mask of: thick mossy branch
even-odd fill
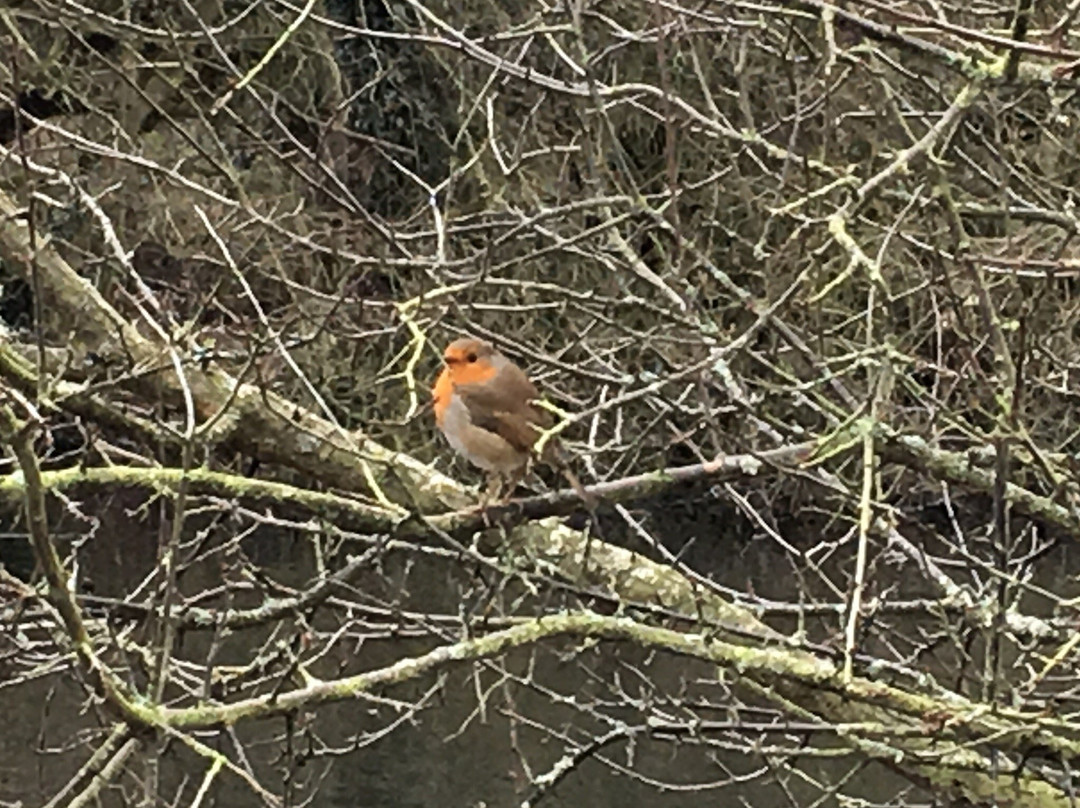
[[[1009,796],[1020,805],[1067,805],[1065,794],[1026,775],[1004,770],[995,778],[988,760],[970,748],[971,742],[992,737],[999,746],[1021,754],[1038,743],[1069,759],[1080,759],[1080,744],[1059,734],[1062,727],[1039,717],[1003,710],[993,713],[957,696],[916,694],[859,677],[844,683],[835,664],[777,647],[754,648],[726,642],[707,635],[683,633],[623,618],[580,612],[541,617],[485,636],[469,638],[375,670],[332,681],[316,681],[290,691],[241,700],[228,705],[201,705],[189,708],[155,708],[147,716],[174,729],[197,729],[284,714],[357,697],[429,675],[452,665],[503,654],[558,638],[576,640],[593,639],[626,642],[717,665],[729,674],[746,679],[779,698],[790,699],[828,726],[840,726],[840,737],[855,748],[909,774],[929,780],[959,797],[995,793]]]
[[[725,626],[741,638],[783,642],[783,636],[763,625],[752,608],[733,605],[712,591],[692,581],[670,567],[629,550],[596,540],[562,525],[556,518],[516,526],[507,536],[501,529],[485,529],[485,513],[478,510],[425,517],[386,509],[345,496],[301,488],[283,483],[249,478],[200,468],[187,473],[189,492],[272,504],[277,508],[301,512],[301,517],[314,517],[347,531],[435,541],[441,533],[485,533],[480,549],[497,556],[507,542],[520,556],[557,570],[563,578],[578,585],[598,588],[599,592],[630,604],[658,606],[689,621],[704,620],[723,635]],[[52,490],[138,488],[160,493],[174,490],[184,475],[180,469],[115,467],[82,469],[76,468],[40,473],[41,490]],[[178,619],[185,625],[212,625],[222,621],[230,625],[262,623],[291,609],[278,603],[269,609],[255,610],[243,617],[208,610],[188,611]],[[0,496],[16,501],[26,494],[25,480],[20,476],[0,477]],[[717,469],[736,470],[750,461],[728,463],[717,462]],[[494,514],[497,518],[513,508],[502,508]],[[768,468],[764,463],[750,464],[757,469]]]
[[[747,674],[766,677],[793,676],[802,681],[822,684],[836,677],[832,664],[801,653],[781,648],[749,648],[708,637],[647,625],[628,618],[602,616],[589,611],[540,617],[500,631],[442,646],[420,656],[401,660],[387,667],[332,681],[321,681],[283,693],[242,700],[228,705],[206,705],[190,708],[158,708],[153,711],[157,720],[178,729],[189,729],[234,724],[241,720],[286,714],[296,710],[356,697],[374,690],[413,680],[451,664],[491,657],[557,637],[588,638],[626,641],[716,663]]]
[[[251,503],[270,502],[279,506],[302,508],[309,513],[326,519],[345,529],[368,533],[385,533],[398,530],[408,515],[405,511],[391,511],[355,498],[307,489],[273,481],[257,479],[201,468],[192,469],[185,474],[181,469],[115,466],[98,468],[72,468],[41,473],[41,484],[45,490],[98,489],[103,491],[121,488],[136,488],[159,492],[173,491],[186,475],[191,494],[207,494],[225,498],[239,498]],[[0,478],[0,496],[14,499],[23,496],[24,479],[8,476]]]
[[[957,484],[971,490],[991,495],[995,482],[994,469],[973,465],[971,453],[952,452],[932,447],[923,439],[917,436],[889,434],[885,436],[882,454],[887,461],[902,465],[917,473],[929,475],[933,479]],[[1049,496],[1041,496],[1015,483],[1007,482],[1004,488],[1004,497],[1017,512],[1063,530],[1075,539],[1080,540],[1080,518],[1075,511],[1057,502]]]

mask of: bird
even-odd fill
[[[551,428],[553,420],[550,413],[535,403],[540,397],[539,391],[523,370],[489,342],[471,337],[463,337],[452,342],[444,349],[442,369],[432,389],[433,409],[436,423],[453,449],[474,465],[489,473],[489,482],[484,501],[495,497],[504,480],[509,484],[505,492],[508,499],[527,471],[534,447],[544,431]],[[559,467],[576,493],[588,503],[592,500],[574,473],[567,466],[556,440],[547,440],[539,457],[543,462]]]

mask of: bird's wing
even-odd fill
[[[507,363],[488,381],[480,383],[459,384],[455,386],[455,391],[466,405],[473,425],[498,434],[519,451],[529,452],[543,429],[549,428],[552,419],[546,411],[531,404],[539,395],[537,389],[521,369],[511,363]]]

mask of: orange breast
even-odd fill
[[[444,367],[437,379],[432,389],[433,403],[433,409],[437,424],[442,425],[446,409],[450,402],[453,392],[454,383],[448,367]]]
[[[483,361],[470,363],[455,363],[451,365],[444,366],[432,389],[435,417],[438,424],[442,426],[446,408],[449,404],[456,384],[481,384],[489,381],[498,373],[492,363]]]

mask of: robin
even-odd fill
[[[437,425],[454,449],[472,463],[491,474],[486,497],[493,497],[504,479],[510,484],[505,493],[509,497],[527,470],[534,445],[544,431],[552,426],[551,414],[533,403],[540,397],[537,388],[520,368],[488,342],[471,338],[461,338],[449,344],[444,351],[444,366],[433,388],[433,407]],[[588,502],[589,498],[577,477],[562,464],[556,442],[549,439],[543,448],[541,459],[548,464],[559,466],[575,491]]]

